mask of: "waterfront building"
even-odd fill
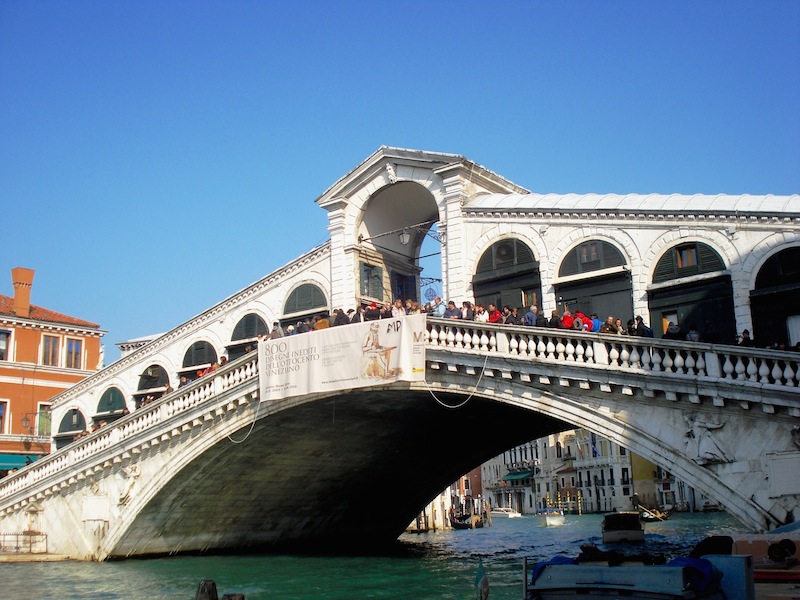
[[[35,270],[17,267],[12,270],[13,296],[0,295],[0,472],[22,467],[51,451],[51,433],[72,436],[87,429],[88,424],[77,410],[63,424],[70,430],[50,432],[50,398],[71,387],[102,366],[101,338],[105,332],[100,330],[97,324],[47,309],[30,303]],[[97,413],[103,411],[101,398]]]
[[[491,507],[496,508],[511,508],[523,514],[531,514],[536,512],[536,501],[533,489],[533,482],[534,472],[537,466],[535,442],[529,442],[510,449],[482,464],[480,468],[481,480],[485,496]]]

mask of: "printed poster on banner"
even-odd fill
[[[425,373],[425,341],[426,315],[412,315],[335,327],[274,339],[261,340],[258,345],[259,390],[261,400],[272,400],[314,393],[345,390],[403,381],[423,381]]]

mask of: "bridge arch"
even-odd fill
[[[286,321],[305,318],[317,314],[321,311],[327,311],[331,308],[325,288],[312,278],[296,282],[289,290],[282,303],[281,320]]]

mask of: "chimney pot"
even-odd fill
[[[14,291],[13,305],[13,309],[16,316],[29,319],[31,310],[30,303],[30,297],[34,274],[34,270],[21,267],[12,268],[12,279]]]

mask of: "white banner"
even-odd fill
[[[261,400],[277,399],[314,393],[344,390],[402,381],[423,381],[425,373],[425,343],[426,315],[413,315],[334,327],[275,339],[262,340],[258,345],[259,390]]]

